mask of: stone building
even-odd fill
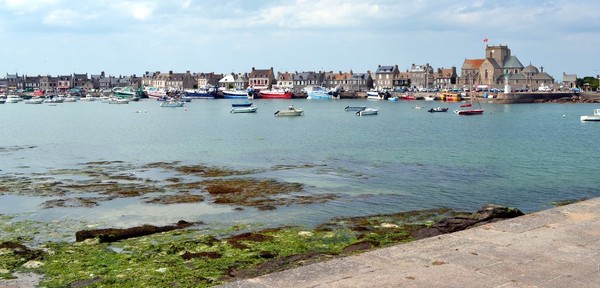
[[[293,87],[294,87],[293,91],[297,93],[301,91],[308,86],[320,86],[325,85],[325,73],[320,71],[318,72],[310,71],[308,72],[299,72],[294,73],[293,83]]]
[[[434,78],[434,82],[433,84],[434,88],[443,89],[451,89],[455,88],[454,86],[456,85],[457,79],[456,67],[452,67],[450,68],[439,68],[438,67],[437,72],[435,72],[433,76]]]
[[[375,73],[374,84],[374,88],[378,90],[392,89],[395,87],[400,86],[398,82],[399,77],[400,73],[398,65],[390,66],[385,66],[379,65]]]
[[[277,75],[277,85],[279,88],[291,90],[294,88],[294,73],[284,72],[278,72]]]
[[[269,69],[256,69],[253,67],[248,77],[249,85],[258,90],[263,89],[270,89],[275,82],[275,75],[272,67]]]
[[[517,57],[511,54],[511,50],[505,45],[486,45],[485,54],[485,58],[481,59],[465,59],[461,70],[461,75],[458,80],[458,85],[464,88],[472,89],[483,86],[489,88],[499,88],[503,89],[506,84],[517,90],[534,90],[541,85],[548,86],[554,84],[554,79],[549,75],[543,71],[543,67],[539,69],[532,65],[524,67]]]
[[[409,70],[411,83],[410,86],[413,88],[423,89],[432,88],[434,81],[434,76],[433,69],[428,63],[424,65],[418,65],[412,64]]]

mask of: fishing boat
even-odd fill
[[[125,86],[127,87],[115,87],[112,89],[112,93],[114,97],[119,98],[131,98],[135,96],[136,95],[136,91],[133,91],[130,86]]]
[[[243,89],[229,89],[231,90],[226,90],[222,91],[224,100],[225,99],[248,99],[248,91]]]
[[[593,115],[584,115],[580,117],[580,121],[600,121],[600,109],[595,109]]]
[[[440,101],[444,101],[451,102],[462,101],[461,95],[457,93],[447,92],[442,92],[439,97],[440,99]]]
[[[232,110],[231,108],[230,113],[252,113],[256,112],[258,107],[254,105],[250,105],[252,106],[244,107],[232,107]]]
[[[212,87],[203,87],[205,88],[194,89],[190,89],[184,90],[183,95],[189,97],[193,99],[214,99],[217,95],[217,89],[216,89]]]
[[[274,113],[274,116],[280,117],[289,116],[302,116],[303,114],[303,110],[301,109],[297,109],[292,105],[291,105],[285,110],[279,110]]]
[[[146,93],[148,97],[154,99],[158,99],[162,97],[167,97],[167,92],[163,89],[159,89],[155,87],[150,87],[146,89]]]
[[[6,98],[5,103],[17,103],[23,100],[20,96],[13,94],[8,94]]]
[[[361,111],[366,109],[368,107],[364,106],[347,106],[343,109],[346,111]]]
[[[370,90],[366,92],[367,94],[367,99],[370,100],[383,100],[383,98],[380,94],[379,91],[374,90]]]
[[[366,109],[358,111],[355,114],[358,116],[377,115],[378,113],[379,108],[375,108],[367,107]]]
[[[293,94],[292,92],[287,89],[276,88],[272,88],[274,89],[260,90],[259,93],[260,97],[266,99],[288,99],[292,98]]]
[[[165,101],[160,104],[160,107],[171,108],[182,107],[184,106],[184,102],[178,101],[174,99],[170,99],[170,100]]]
[[[436,108],[432,108],[427,111],[431,113],[440,112],[446,112],[450,109],[447,107],[434,107]]]
[[[305,90],[307,94],[307,99],[339,99],[339,87],[333,88],[335,89],[330,89],[320,86],[316,86],[314,87],[306,87]]]

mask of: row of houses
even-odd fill
[[[379,90],[406,87],[418,89],[436,88],[440,89],[463,88],[470,88],[476,85],[486,85],[490,88],[503,88],[506,84],[516,88],[531,88],[543,85],[549,86],[555,84],[554,79],[541,68],[532,65],[524,66],[516,56],[512,55],[507,45],[486,46],[484,58],[465,59],[461,69],[461,75],[458,77],[456,67],[434,69],[429,63],[422,65],[414,64],[402,72],[397,65],[379,65],[374,72],[357,73],[351,70],[347,72],[320,71],[298,72],[275,72],[272,67],[268,69],[257,69],[253,67],[249,72],[222,74],[212,72],[208,73],[192,73],[188,70],[184,73],[164,72],[146,72],[140,76],[108,76],[103,72],[97,75],[79,74],[52,76],[33,76],[13,74],[7,74],[5,78],[0,79],[0,90],[16,90],[37,89],[60,92],[75,88],[86,90],[105,90],[117,87],[130,86],[135,89],[142,87],[154,87],[167,90],[183,90],[211,86],[226,89],[244,89],[251,86],[257,89],[266,89],[276,86],[298,92],[309,86],[339,87],[346,91],[354,92],[375,89]],[[563,86],[574,87],[577,75],[563,73]]]

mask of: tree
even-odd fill
[[[576,83],[577,83],[577,87],[581,87],[583,88],[585,84],[588,84],[590,89],[593,90],[597,90],[599,86],[599,83],[598,78],[590,76],[587,76],[583,78],[577,78]]]

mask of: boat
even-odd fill
[[[441,102],[442,101],[452,102],[455,101],[462,101],[462,98],[460,94],[451,92],[442,92],[439,97]]]
[[[427,101],[433,101],[435,100],[435,96],[433,95],[428,95],[424,97],[424,100]]]
[[[397,102],[399,98],[397,96],[391,96],[393,97],[389,97],[388,100],[388,101],[393,102]]]
[[[584,115],[580,117],[580,121],[600,121],[600,109],[595,109],[593,115]]]
[[[232,107],[230,111],[230,113],[252,113],[256,112],[258,107],[254,105],[250,105],[252,106],[244,107]]]
[[[249,107],[253,105],[253,103],[251,102],[244,102],[242,103],[233,103],[230,105],[234,108],[239,107]]]
[[[343,109],[346,111],[361,111],[366,109],[368,107],[364,106],[347,106]]]
[[[179,101],[182,102],[191,102],[192,100],[192,98],[188,96],[182,95],[183,96],[179,97]]]
[[[63,100],[63,102],[77,102],[78,98],[74,96],[70,95],[66,97]]]
[[[307,99],[339,99],[339,87],[333,88],[335,89],[330,89],[320,86],[316,86],[314,87],[306,87],[305,90],[307,94]]]
[[[114,97],[121,98],[131,98],[135,96],[137,92],[132,90],[130,86],[125,86],[127,87],[115,87],[112,89],[112,93]]]
[[[438,112],[446,112],[450,109],[447,107],[434,107],[436,108],[432,108],[427,111],[431,113]]]
[[[6,98],[5,103],[17,103],[23,100],[20,96],[13,94],[9,94]]]
[[[379,108],[375,108],[367,107],[366,109],[358,111],[355,114],[358,116],[377,115],[378,113]]]
[[[413,109],[420,110],[422,107],[423,106],[417,105],[413,107]]]
[[[379,91],[374,90],[370,90],[366,92],[367,94],[367,99],[370,100],[381,100],[384,98],[380,95]]]
[[[458,109],[453,111],[458,115],[479,115],[483,114],[484,110],[485,109],[478,108],[480,109],[474,109],[473,110],[471,102],[466,104],[460,105],[461,108],[465,108],[463,109]]]
[[[222,91],[224,100],[225,99],[248,99],[248,91],[243,89],[229,89],[231,90],[226,90]]]
[[[150,87],[146,89],[146,93],[149,98],[156,99],[163,97],[167,97],[167,93],[164,89],[160,89],[155,87]]]
[[[109,98],[108,104],[128,104],[129,102],[129,100],[125,98],[118,98],[114,97],[110,99]]]
[[[0,97],[0,104],[5,104],[6,100],[6,98],[2,97]]]
[[[160,107],[173,108],[179,107],[183,107],[185,103],[185,102],[178,101],[174,99],[170,99],[166,101],[165,101],[160,104]]]
[[[297,109],[292,105],[291,105],[285,110],[279,110],[274,113],[274,115],[278,117],[291,116],[302,116],[303,114],[303,110],[301,109]]]
[[[415,100],[416,98],[414,94],[407,94],[409,93],[402,95],[401,98],[403,100]]]
[[[293,94],[292,92],[287,89],[276,88],[272,88],[274,89],[260,90],[259,93],[260,97],[266,99],[288,99],[292,98]]]
[[[193,99],[214,99],[217,95],[217,89],[210,87],[203,87],[205,88],[192,89],[188,89],[184,90],[183,95],[189,97]]]
[[[35,97],[22,101],[26,104],[42,104],[44,100],[43,98],[38,97]]]

